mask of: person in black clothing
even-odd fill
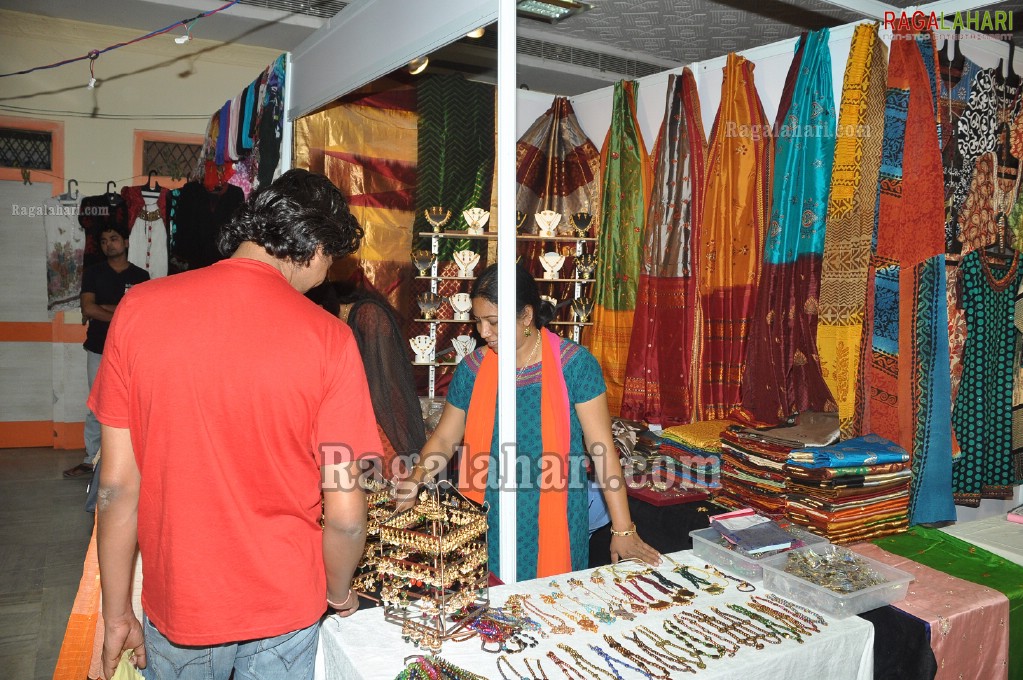
[[[338,282],[327,282],[307,292],[309,298],[349,325],[353,332],[363,360],[373,406],[384,449],[382,465],[385,478],[390,479],[402,471],[399,467],[424,446],[426,438],[421,409],[407,352],[407,346],[393,309],[385,299],[369,291]]]
[[[127,255],[128,234],[121,227],[107,227],[100,233],[98,242],[106,260],[84,269],[80,299],[83,319],[89,322],[84,348],[87,355],[87,375],[90,392],[98,370],[107,333],[115,309],[129,287],[149,280],[150,276],[145,270],[128,262]],[[65,478],[94,477],[93,461],[100,448],[100,425],[91,411],[87,411],[84,433],[86,454],[83,462],[63,472]]]

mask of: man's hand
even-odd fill
[[[139,668],[145,668],[147,664],[142,625],[133,613],[114,619],[104,618],[104,639],[102,656],[103,678],[111,678],[114,674],[124,650],[132,649],[134,653],[133,659]]]

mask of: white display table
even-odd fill
[[[699,678],[732,678],[744,680],[773,680],[813,678],[869,680],[873,674],[873,625],[854,616],[843,620],[828,619],[828,626],[799,643],[786,639],[780,644],[767,644],[760,650],[742,646],[734,657],[707,661],[707,667],[697,672]],[[384,621],[383,608],[361,610],[349,618],[329,617],[321,628],[320,658],[317,665],[317,680],[393,680],[404,668],[405,657],[424,653],[401,639],[399,626]],[[598,666],[606,668],[606,664],[587,647],[591,643],[610,651],[602,637],[606,632],[616,637],[642,624],[660,633],[662,620],[670,618],[674,612],[696,609],[707,611],[714,605],[732,614],[724,605],[728,603],[745,603],[751,594],[766,594],[758,583],[756,593],[739,593],[732,581],[723,594],[713,596],[701,591],[691,604],[649,613],[631,622],[620,619],[611,624],[601,624],[597,634],[577,631],[571,635],[552,635],[535,647],[509,657],[515,668],[525,673],[523,658],[542,659],[544,670],[549,680],[559,680],[565,676],[545,655],[552,650],[567,662],[570,656],[556,647],[558,643],[568,644]],[[445,642],[439,656],[451,663],[487,678],[501,679],[496,664],[498,655],[482,651],[479,637],[467,642]],[[501,606],[510,595],[518,593],[551,593],[550,578],[491,588],[490,597],[492,606]],[[671,555],[678,563],[700,568],[705,564],[696,561],[689,550]],[[623,680],[640,679],[644,677],[628,669],[619,667]],[[669,572],[671,564],[665,560],[661,568],[672,580],[682,582],[681,576]],[[590,570],[571,575],[586,581]],[[567,590],[566,575],[556,578]],[[678,677],[689,676],[679,671]]]
[[[941,529],[942,531],[1020,565],[1023,565],[1023,524],[1008,521],[1002,513],[985,519],[960,523]]]

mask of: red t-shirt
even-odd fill
[[[325,610],[326,582],[322,551],[320,445],[347,445],[356,458],[382,451],[361,358],[350,329],[291,287],[277,269],[250,259],[228,259],[211,266],[133,287],[118,306],[88,405],[103,425],[129,429],[141,478],[137,536],[144,563],[143,608],[157,629],[176,644],[202,646],[274,636],[312,625]]]

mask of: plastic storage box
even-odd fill
[[[724,569],[731,574],[752,582],[762,580],[761,565],[766,559],[783,553],[773,552],[768,555],[749,555],[721,544],[720,533],[713,527],[690,531],[694,555],[717,567]],[[788,526],[785,530],[808,546],[828,543],[827,539],[794,527]]]
[[[808,581],[784,570],[790,555],[795,552],[815,551],[818,555],[835,549],[846,550],[829,544],[821,546],[808,546],[767,558],[762,562],[764,587],[782,596],[836,618],[844,618],[903,600],[914,577],[910,574],[861,555],[854,555],[858,560],[867,565],[886,581],[851,593],[840,593]]]

